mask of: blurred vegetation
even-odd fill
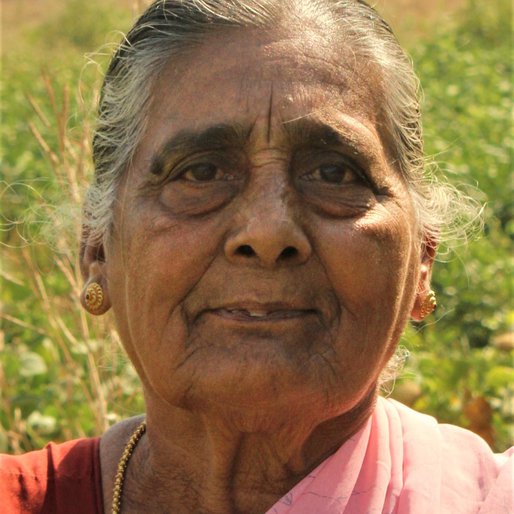
[[[487,4],[473,0],[459,14],[455,27],[440,27],[425,44],[412,46],[411,53],[424,90],[424,120],[426,152],[433,157],[451,180],[486,205],[484,236],[446,256],[444,250],[433,271],[433,284],[440,306],[434,316],[421,326],[409,327],[403,341],[412,354],[407,367],[393,394],[411,404],[414,408],[434,415],[441,421],[468,427],[479,433],[494,447],[501,449],[513,444],[514,398],[514,372],[513,368],[514,328],[512,260],[512,242],[514,238],[512,163],[514,136],[512,128],[512,7],[508,1],[497,1]],[[481,192],[470,190],[468,186],[478,186]]]
[[[80,307],[78,297],[82,284],[77,263],[77,245],[80,229],[80,200],[92,170],[89,143],[102,66],[119,36],[112,29],[128,29],[132,20],[131,11],[114,1],[69,0],[54,18],[19,35],[2,57],[2,143],[0,147],[2,227],[0,365],[0,451],[19,452],[41,447],[48,441],[102,433],[111,423],[144,410],[137,377],[121,351],[109,316],[91,320]],[[481,434],[497,451],[513,443],[514,402],[512,276],[511,246],[513,237],[511,161],[514,135],[512,129],[512,48],[511,8],[509,0],[497,0],[487,3],[469,0],[452,23],[442,24],[421,39],[407,31],[402,41],[412,55],[425,92],[424,117],[427,154],[433,155],[445,173],[485,205],[485,236],[441,257],[434,270],[434,286],[441,307],[427,322],[408,327],[402,343],[412,352],[402,376],[397,382],[392,396],[443,421],[466,426]],[[76,56],[100,47],[103,55],[83,59]]]

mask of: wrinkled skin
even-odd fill
[[[379,76],[374,68],[332,48],[317,38],[251,34],[247,32],[214,37],[183,60],[164,70],[156,82],[146,131],[118,194],[113,229],[102,248],[88,246],[83,264],[87,279],[101,281],[107,295],[106,309],[112,304],[121,339],[142,380],[146,399],[148,429],[132,457],[124,490],[124,512],[262,513],[359,428],[372,411],[378,375],[392,354],[409,314],[416,314],[422,292],[428,288],[432,258],[423,248],[407,187],[396,168],[381,123]],[[117,461],[137,421],[130,420],[115,427],[103,437],[101,455],[106,509],[110,509],[110,491]]]

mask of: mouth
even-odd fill
[[[244,322],[275,322],[292,320],[318,314],[317,310],[313,309],[296,308],[286,305],[281,305],[275,304],[271,305],[261,305],[244,305],[224,306],[219,308],[211,309],[207,311],[212,314],[230,320]]]

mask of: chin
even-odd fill
[[[224,419],[236,429],[242,432],[274,431],[281,430],[287,425],[298,423],[304,424],[315,423],[343,414],[356,406],[366,394],[346,387],[344,383],[328,378],[327,370],[315,370],[281,367],[276,364],[259,367],[254,361],[251,367],[242,365],[236,367],[232,361],[222,366],[208,366],[203,369],[201,375],[196,374],[197,379],[193,385],[187,389],[187,393],[180,405],[193,412]],[[368,384],[364,384],[363,390],[368,391]]]

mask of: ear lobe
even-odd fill
[[[99,315],[103,314],[109,310],[111,305],[106,277],[106,267],[105,254],[103,244],[91,241],[87,233],[84,233],[80,249],[80,264],[81,272],[85,282],[80,298],[83,308],[92,314]]]
[[[435,258],[437,247],[437,242],[433,239],[425,239],[422,245],[421,254],[421,260],[417,290],[413,307],[411,313],[411,318],[416,321],[421,321],[425,316],[423,313],[423,306],[431,290],[430,286],[431,282],[432,269]]]

